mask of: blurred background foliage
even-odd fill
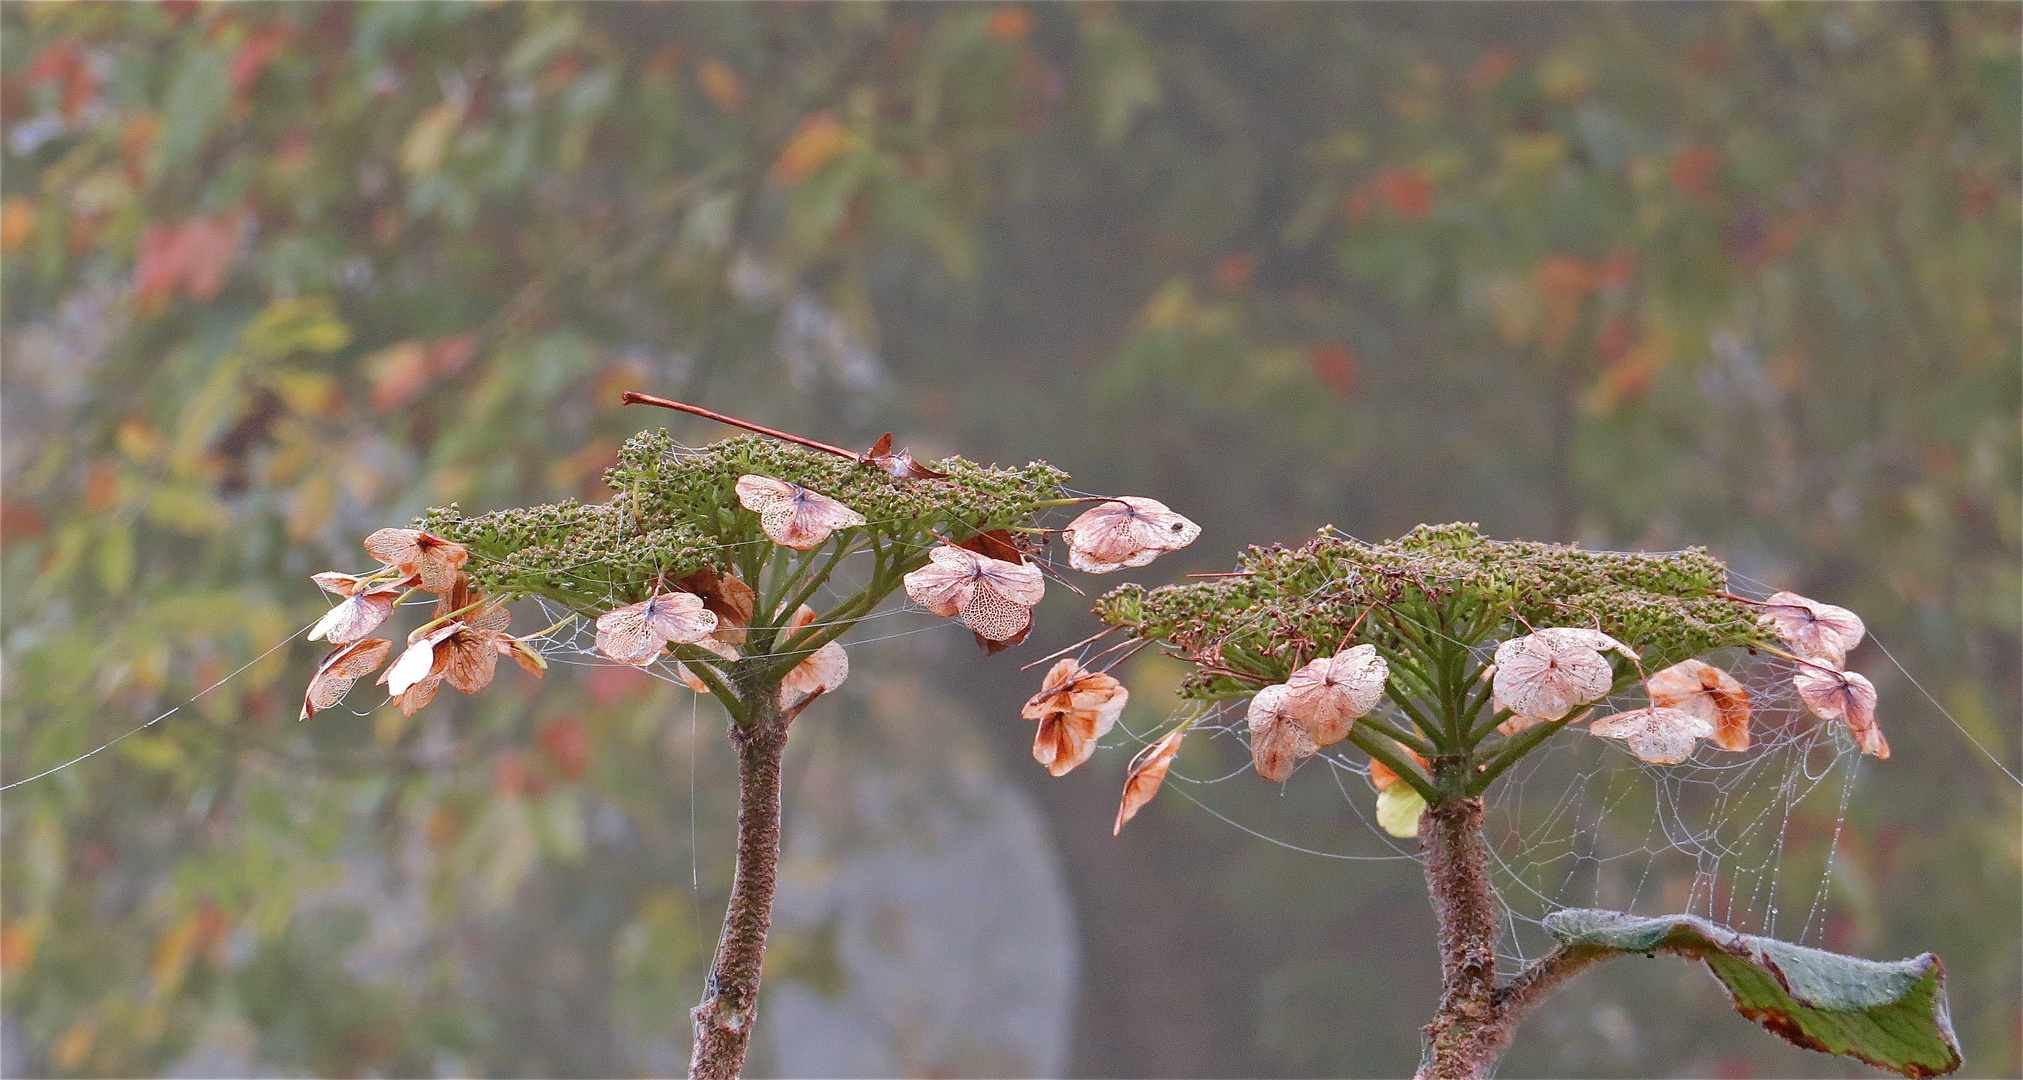
[[[1496,534],[1655,549],[1706,543],[1751,577],[1851,606],[1969,734],[2014,768],[2019,744],[2019,8],[2006,4],[1697,5],[9,3],[0,12],[4,305],[4,779],[70,759],[228,678],[170,719],[0,802],[0,961],[8,1074],[618,1075],[679,1070],[728,871],[732,785],[717,714],[632,671],[573,666],[403,721],[396,709],[292,719],[315,649],[281,642],[323,609],[308,572],[361,565],[360,536],[448,500],[478,510],[574,494],[595,499],[621,439],[649,423],[700,443],[723,429],[616,407],[622,388],[669,394],[845,445],[894,429],[919,452],[1063,465],[1083,488],[1153,494],[1205,524],[1202,541],[1143,580],[1222,568],[1240,544],[1297,539],[1327,521],[1369,538],[1458,517]],[[1330,862],[1262,843],[1175,798],[1108,836],[1124,745],[1060,782],[1031,766],[1015,708],[1037,682],[1014,667],[1093,628],[1058,589],[1030,646],[987,664],[942,630],[862,646],[851,685],[803,721],[788,880],[759,1068],[840,1074],[1379,1075],[1407,1072],[1436,990],[1429,911],[1411,864]],[[1879,957],[1941,953],[1970,1074],[2013,1075],[2019,1066],[2019,790],[1892,666],[1863,650],[1897,756],[1864,769],[1838,850],[1826,945]],[[1590,976],[1519,1038],[1513,1075],[1861,1075],[1862,1067],[1784,1048],[1733,1016],[1697,972],[1660,965]],[[1219,809],[1260,829],[1333,851],[1358,823],[1320,782],[1215,788]],[[1157,663],[1133,668],[1135,726],[1165,713]]]

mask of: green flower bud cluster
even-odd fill
[[[866,517],[867,525],[837,535],[862,539],[903,559],[934,544],[934,533],[960,540],[980,531],[1029,523],[1043,501],[1056,496],[1066,473],[1041,462],[1010,470],[977,465],[956,457],[932,464],[946,479],[896,479],[879,468],[787,443],[753,436],[730,437],[698,450],[682,450],[664,429],[640,433],[628,441],[606,479],[615,493],[610,503],[591,505],[570,501],[463,517],[456,505],[428,510],[421,526],[468,549],[471,557],[465,568],[477,586],[490,593],[546,596],[587,612],[644,599],[658,587],[705,568],[737,569],[752,582],[774,551],[756,513],[741,506],[734,487],[748,473],[792,482],[839,501]]]
[[[1331,535],[1329,530],[1300,547],[1249,548],[1240,556],[1236,575],[1148,590],[1129,584],[1100,599],[1097,616],[1142,638],[1171,644],[1200,665],[1182,689],[1187,696],[1222,699],[1282,681],[1304,662],[1359,642],[1372,642],[1387,653],[1422,654],[1431,635],[1472,647],[1550,625],[1598,629],[1636,648],[1645,667],[1653,670],[1721,647],[1749,645],[1766,639],[1753,607],[1724,595],[1727,567],[1701,549],[1662,553],[1592,552],[1575,546],[1488,540],[1470,523],[1419,527],[1404,537],[1375,546]]]

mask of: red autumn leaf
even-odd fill
[[[1718,155],[1712,148],[1698,143],[1688,145],[1674,158],[1671,169],[1671,182],[1680,194],[1690,196],[1699,194],[1713,176],[1718,165]]]
[[[1337,342],[1326,341],[1312,344],[1308,350],[1308,361],[1314,375],[1326,385],[1338,399],[1346,402],[1354,397],[1357,384],[1358,367],[1356,355],[1347,346]]]
[[[1409,221],[1422,221],[1430,215],[1433,193],[1432,184],[1414,167],[1396,166],[1381,170],[1374,178],[1376,189],[1395,213]]]
[[[268,23],[255,28],[242,43],[229,64],[229,83],[235,95],[244,96],[267,63],[280,53],[292,36],[292,28],[280,23]]]
[[[537,733],[537,741],[561,776],[572,781],[581,778],[587,771],[591,749],[589,728],[579,718],[567,717],[542,724]]]
[[[864,462],[877,467],[898,479],[933,479],[946,478],[949,474],[930,469],[916,462],[906,447],[895,453],[891,451],[892,433],[886,432],[863,457]]]

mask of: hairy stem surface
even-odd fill
[[[736,869],[727,912],[701,1004],[692,1010],[695,1040],[690,1069],[691,1078],[732,1078],[741,1073],[754,1021],[764,955],[776,884],[781,841],[781,767],[790,715],[779,708],[777,687],[754,695],[749,725],[731,724],[730,734],[739,756],[740,799]]]
[[[1418,1080],[1477,1080],[1491,1073],[1525,1015],[1558,986],[1592,964],[1611,955],[1605,950],[1564,946],[1529,966],[1505,987],[1496,987],[1495,959],[1498,936],[1497,910],[1488,872],[1488,852],[1483,836],[1484,803],[1480,797],[1440,800],[1429,805],[1423,827],[1427,828],[1425,871],[1439,927],[1443,992],[1435,1018],[1422,1029],[1425,1039]]]

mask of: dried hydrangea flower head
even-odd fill
[[[1318,658],[1293,673],[1288,680],[1288,711],[1303,724],[1317,747],[1330,746],[1347,738],[1355,720],[1369,713],[1382,698],[1389,675],[1388,663],[1378,654],[1374,645],[1360,644],[1329,657]]]
[[[1358,716],[1340,733],[1428,800],[1475,796],[1544,739],[1586,718],[1590,707],[1652,675],[1652,709],[1604,718],[1600,735],[1623,739],[1646,760],[1684,760],[1703,737],[1725,748],[1747,748],[1749,702],[1738,681],[1694,658],[1724,648],[1779,649],[1778,610],[1728,593],[1725,566],[1702,551],[1636,554],[1585,551],[1573,546],[1487,540],[1471,525],[1424,526],[1393,542],[1370,544],[1327,533],[1300,547],[1249,548],[1233,573],[1154,589],[1124,585],[1098,602],[1097,615],[1138,641],[1158,643],[1194,665],[1182,684],[1183,696],[1212,701],[1248,697],[1253,760],[1261,776],[1277,782],[1338,729],[1307,726],[1326,681],[1314,657],[1331,655],[1329,666],[1362,649],[1370,672],[1382,661],[1381,701],[1357,699]],[[1825,714],[1844,721],[1863,747],[1879,739],[1855,676],[1841,682],[1802,668]],[[1834,608],[1810,603],[1783,621],[1801,620],[1817,646],[1850,644],[1850,625]]]
[[[1125,496],[1103,500],[1077,517],[1061,534],[1070,548],[1070,565],[1078,571],[1099,574],[1148,564],[1162,552],[1184,548],[1198,538],[1201,527],[1154,499]]]

